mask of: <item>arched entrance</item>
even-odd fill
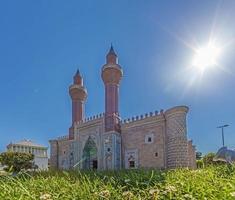
[[[97,169],[98,167],[97,150],[96,144],[95,143],[93,139],[89,136],[89,137],[84,147],[83,152],[83,169]]]

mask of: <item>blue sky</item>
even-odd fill
[[[100,73],[111,41],[119,57],[119,62],[125,72],[120,89],[120,111],[123,118],[131,117],[155,110],[165,109],[178,105],[187,105],[191,108],[188,117],[188,134],[197,146],[198,150],[203,152],[216,151],[221,145],[221,132],[216,127],[225,123],[230,125],[225,131],[225,143],[230,147],[235,148],[235,95],[234,91],[235,81],[235,49],[234,45],[235,33],[234,21],[235,17],[235,1],[231,0],[218,1],[214,0],[181,0],[176,1],[164,0],[160,1],[152,0],[145,1],[129,0],[112,1],[108,0],[90,1],[71,1],[47,0],[35,1],[0,1],[0,133],[0,151],[4,151],[6,144],[26,138],[48,146],[48,140],[66,134],[71,123],[71,102],[68,93],[68,87],[72,82],[72,78],[78,67],[84,77],[84,81],[88,91],[88,99],[86,103],[86,116],[91,116],[104,111],[104,89]],[[206,44],[212,36],[223,48],[217,67],[206,70],[202,76],[189,69],[192,63],[194,52],[192,48]]]

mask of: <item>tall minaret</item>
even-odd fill
[[[109,52],[106,57],[106,63],[102,69],[102,77],[105,87],[105,129],[102,135],[103,147],[104,151],[103,152],[103,168],[108,170],[111,169],[121,169],[121,133],[119,121],[119,111],[118,107],[119,101],[119,85],[123,74],[122,70],[120,66],[117,62],[117,56],[113,49],[112,44]]]
[[[105,87],[105,130],[106,132],[111,131],[115,131],[119,132],[119,111],[118,107],[119,101],[119,86],[123,73],[120,65],[118,65],[117,56],[114,50],[112,44],[109,52],[106,57],[106,64],[103,66],[102,71],[102,77]]]
[[[69,130],[69,139],[74,139],[74,124],[78,122],[83,120],[84,118],[85,111],[84,110],[84,104],[87,97],[87,91],[85,87],[83,85],[83,79],[78,69],[77,71],[73,78],[73,83],[69,88],[69,93],[71,97],[72,101],[72,125],[70,129]]]

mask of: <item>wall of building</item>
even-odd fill
[[[102,141],[102,134],[104,131],[104,119],[103,117],[99,117],[101,118],[94,119],[87,122],[78,126],[78,130],[76,138],[76,140],[79,144],[78,155],[78,162],[82,163],[79,166],[81,169],[83,165],[83,151],[87,141],[89,137],[93,140],[96,146],[97,150],[98,165],[98,169],[102,169],[103,167],[103,159],[102,154],[103,156]]]
[[[70,145],[72,141],[67,138],[63,139],[58,140],[58,167],[61,169],[69,169],[70,167]]]
[[[167,168],[187,167],[189,166],[188,153],[188,148],[187,129],[186,116],[188,111],[188,107],[184,106],[178,106],[167,110],[164,114],[166,119],[166,131],[167,153]]]
[[[54,139],[55,140],[51,140],[49,141],[50,145],[50,168],[59,168],[58,163],[58,141]]]
[[[52,168],[68,169],[76,167],[81,168],[82,168],[83,160],[82,156],[84,147],[89,137],[93,139],[97,146],[98,152],[98,168],[102,170],[102,143],[101,139],[103,130],[103,115],[99,115],[86,119],[78,124],[77,123],[74,127],[75,136],[73,140],[69,140],[68,136],[61,137],[55,140],[50,140],[51,150],[50,164]]]
[[[122,152],[121,157],[122,163],[122,167],[126,168],[130,168],[130,161],[134,161],[135,165],[134,168],[157,168],[194,167],[196,162],[195,159],[195,148],[192,143],[188,142],[187,135],[186,117],[188,108],[183,106],[179,106],[160,113],[157,112],[139,116],[126,120],[121,123],[121,140]],[[105,136],[104,131],[104,120],[103,116],[86,119],[75,126],[75,136],[74,140],[69,140],[67,136],[59,139],[50,141],[51,145],[51,166],[57,166],[57,162],[59,168],[68,169],[76,165],[76,167],[82,168],[83,151],[89,136],[93,140],[97,148],[98,169],[104,169],[105,167],[104,161],[106,155],[104,151]],[[152,141],[148,141],[150,137]]]
[[[192,140],[191,140],[189,141],[188,142],[188,150],[189,162],[189,166],[191,169],[195,169],[197,168],[196,161],[196,151],[195,147],[192,143]]]
[[[128,161],[135,157],[136,164],[135,162],[135,167],[142,168],[164,168],[165,166],[165,121],[163,115],[156,115],[158,116],[153,116],[122,124],[121,129],[122,127],[122,152],[123,166],[126,168],[130,168]]]
[[[39,157],[35,156],[34,158],[34,162],[38,167],[40,170],[47,170],[48,168],[48,158],[46,157]]]

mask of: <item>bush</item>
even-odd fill
[[[203,160],[196,160],[196,164],[198,169],[203,168],[204,168],[204,165]]]
[[[215,164],[215,162],[213,160],[214,156],[215,158],[215,153],[209,153],[205,155],[205,157],[204,155],[202,159],[205,166],[207,166]]]
[[[33,155],[28,153],[12,152],[5,152],[0,154],[0,161],[2,165],[7,166],[5,169],[7,171],[19,172],[20,170],[25,169],[32,169],[33,165],[33,161],[34,157]]]

